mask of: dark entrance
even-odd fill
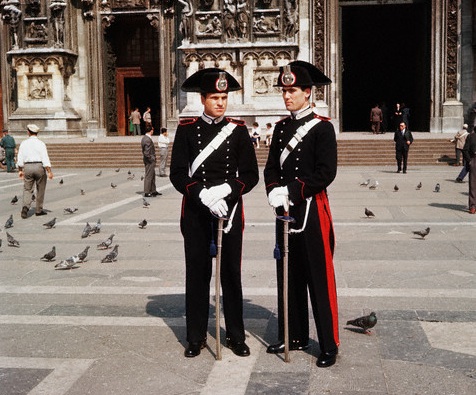
[[[369,115],[374,103],[385,103],[388,109],[388,131],[394,130],[391,117],[395,104],[404,102],[410,109],[410,129],[414,131],[429,131],[430,97],[431,67],[430,58],[431,4],[428,0],[411,4],[348,6],[341,7],[343,72],[342,76],[342,115],[343,131],[370,131]]]
[[[106,55],[108,88],[107,94],[108,106],[108,112],[107,117],[109,130],[116,130],[119,135],[129,135],[128,124],[128,119],[132,110],[137,107],[142,115],[148,106],[151,108],[152,120],[157,134],[161,123],[160,116],[160,85],[158,39],[157,31],[150,25],[145,14],[137,15],[117,15],[113,24],[107,29],[105,37],[106,45]],[[142,133],[144,130],[144,123],[142,123]]]

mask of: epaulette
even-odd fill
[[[331,119],[330,117],[326,117],[318,114],[315,114],[315,118],[317,118],[321,120],[322,121],[330,121]]]
[[[245,125],[245,121],[238,119],[231,118],[227,117],[226,119],[228,122],[233,123],[239,126],[243,126]]]
[[[180,119],[179,124],[180,125],[182,126],[192,124],[196,122],[198,118],[199,117],[196,117],[192,118],[184,118]]]
[[[276,124],[282,123],[282,122],[287,120],[291,117],[289,116],[287,116],[277,121]]]

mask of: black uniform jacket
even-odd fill
[[[336,176],[337,168],[337,146],[334,128],[327,118],[318,116],[311,109],[303,111],[296,119],[288,117],[278,122],[275,127],[267,163],[264,172],[267,193],[278,186],[287,186],[290,199],[294,205],[298,205],[308,198],[326,190]],[[281,170],[280,161],[280,155],[292,138],[298,128],[314,118],[319,118],[320,122],[314,126],[288,156]]]
[[[396,147],[394,147],[398,150],[409,150],[409,144],[407,144],[407,140],[408,141],[413,144],[413,137],[411,132],[407,129],[404,130],[406,131],[402,134],[400,130],[395,131],[394,138],[394,142],[396,143]]]
[[[230,210],[242,195],[248,192],[258,183],[259,175],[256,156],[253,145],[250,140],[248,131],[243,121],[225,118],[219,123],[209,123],[200,117],[182,121],[178,126],[173,146],[170,173],[170,179],[175,188],[183,194],[185,198],[203,206],[199,197],[201,191],[205,186],[207,188],[227,182],[233,191],[225,199]],[[199,154],[221,130],[224,126],[231,122],[236,125],[235,129],[218,148],[209,155],[191,177],[188,171],[194,160]]]

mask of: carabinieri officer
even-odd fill
[[[321,352],[317,361],[317,367],[327,367],[335,364],[339,346],[338,331],[337,299],[333,263],[334,241],[333,224],[326,189],[334,180],[337,170],[337,146],[334,128],[329,119],[315,114],[310,105],[310,99],[312,86],[326,85],[332,83],[323,73],[310,63],[299,61],[294,61],[280,69],[277,86],[281,87],[284,104],[291,115],[276,124],[264,174],[269,203],[281,214],[289,208],[289,215],[297,221],[290,225],[288,271],[289,269],[289,297],[288,302],[290,350],[304,350],[309,346],[308,290],[310,298]],[[279,343],[268,346],[267,353],[284,353],[283,288],[283,260],[277,257]],[[278,245],[283,249],[283,221],[276,221]]]
[[[223,305],[226,329],[226,345],[238,356],[250,356],[250,351],[245,342],[241,277],[241,263],[244,220],[242,195],[250,191],[259,181],[259,173],[255,152],[249,137],[248,131],[243,121],[225,117],[229,92],[242,89],[235,78],[221,69],[207,68],[196,72],[183,83],[182,90],[186,92],[199,92],[204,109],[201,117],[182,120],[177,129],[173,146],[170,171],[170,181],[183,196],[180,226],[184,240],[186,271],[186,318],[188,346],[183,354],[187,357],[196,357],[206,345],[213,252],[211,247],[217,238],[217,216],[231,218],[226,222],[222,242],[221,281],[223,296]]]

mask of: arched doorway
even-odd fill
[[[154,126],[157,131],[161,123],[160,98],[159,51],[159,40],[157,32],[148,22],[145,15],[118,15],[113,23],[107,30],[105,37],[107,50],[105,55],[108,72],[112,77],[113,84],[108,84],[108,91],[106,95],[108,103],[107,108],[108,131],[117,132],[118,135],[129,135],[128,119],[130,112],[137,106],[142,115],[147,107],[151,107],[152,121]]]
[[[415,131],[429,131],[430,127],[431,47],[431,2],[422,0],[409,4],[373,5],[344,5],[341,9],[342,55],[343,66],[342,79],[342,131],[369,131],[369,116],[371,107],[376,103],[385,102],[391,116],[395,102],[404,102],[411,109],[410,128]],[[388,119],[388,130],[393,131],[392,119]]]

